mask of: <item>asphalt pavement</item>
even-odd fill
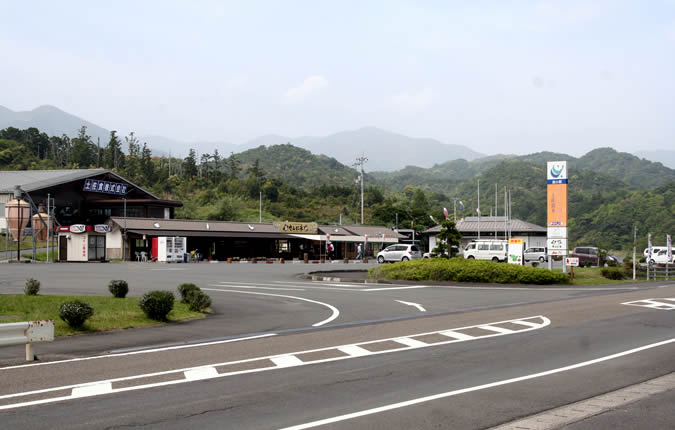
[[[107,282],[118,277],[129,280],[132,296],[154,289],[174,289],[180,282],[195,282],[213,297],[214,314],[202,320],[166,326],[73,337],[35,346],[42,361],[24,365],[11,356],[21,349],[0,347],[0,423],[9,428],[119,428],[123,427],[182,428],[197,426],[205,428],[489,428],[675,372],[675,312],[666,309],[675,301],[675,285],[664,283],[623,284],[612,286],[535,288],[524,286],[407,283],[369,284],[338,280],[315,282],[302,276],[309,271],[342,270],[334,265],[160,265],[130,263],[124,264],[34,265],[28,275],[19,264],[2,266],[0,294],[19,293],[27,276],[43,280],[43,294],[107,294]],[[577,422],[572,428],[632,428],[675,423],[670,390]],[[632,417],[620,421],[619,412]],[[652,420],[646,411],[660,414]]]

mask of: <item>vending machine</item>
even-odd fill
[[[184,262],[184,257],[187,252],[186,237],[156,237],[152,239],[152,256],[154,260],[161,262]]]

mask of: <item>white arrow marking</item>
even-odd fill
[[[426,312],[426,309],[419,304],[411,302],[404,301],[398,300],[394,300],[402,304],[416,307],[419,311],[424,312]]]

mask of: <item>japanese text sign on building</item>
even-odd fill
[[[85,191],[121,195],[126,195],[128,186],[125,184],[93,179],[86,179],[84,185],[83,190]]]
[[[318,226],[316,223],[288,222],[276,222],[272,224],[278,231],[286,233],[311,234],[316,234],[318,231]]]

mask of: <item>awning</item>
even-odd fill
[[[365,242],[365,236],[360,236],[330,235],[330,242],[346,242],[361,243]],[[394,238],[389,238],[385,237],[383,241],[381,235],[376,237],[368,237],[368,242],[375,243],[398,243],[398,239]],[[310,235],[292,234],[292,236],[309,240],[318,241],[326,241],[326,235]]]
[[[133,229],[128,229],[127,232],[140,235],[153,236],[204,237],[227,237],[231,238],[266,239],[293,239],[292,235],[280,233],[270,233],[226,232],[200,231],[161,230]]]

